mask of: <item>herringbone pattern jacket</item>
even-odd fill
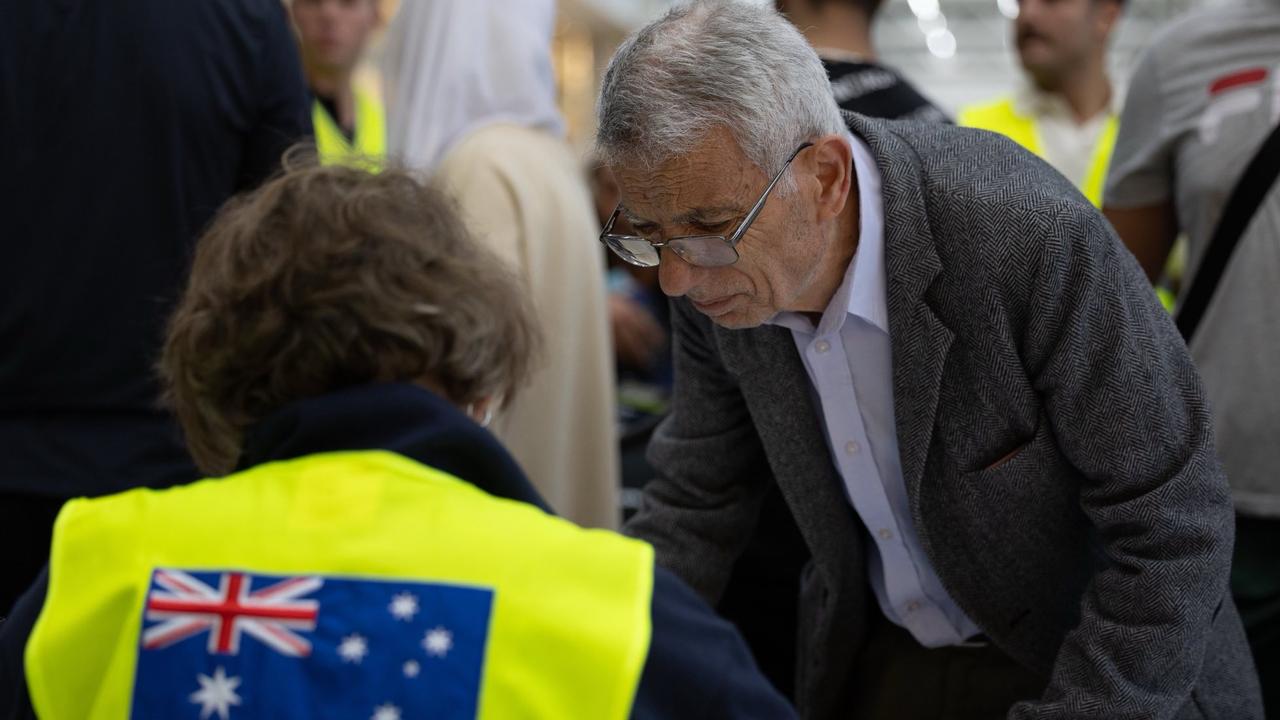
[[[1173,325],[1157,304],[1140,270],[1099,214],[1059,175],[1012,143],[989,133],[944,126],[876,121],[849,115],[849,127],[869,144],[882,175],[896,426],[913,517],[929,558],[953,598],[1002,650],[1048,682],[1043,698],[1012,707],[1010,719],[1260,718],[1257,679],[1227,586],[1233,534],[1233,505],[1214,448],[1213,430],[1199,377]],[[660,560],[714,602],[753,527],[763,491],[777,482],[813,555],[802,582],[798,703],[806,718],[849,717],[850,688],[869,612],[880,612],[868,587],[863,530],[842,489],[812,403],[806,374],[788,330],[772,326],[734,332],[717,327],[682,300],[673,303],[677,378],[673,412],[657,432],[649,454],[659,472],[628,532],[654,543]]]

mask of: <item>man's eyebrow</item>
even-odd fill
[[[744,214],[743,210],[735,205],[721,205],[695,208],[674,217],[671,222],[676,225],[684,225],[714,223],[720,223],[737,216]],[[622,207],[622,213],[632,225],[650,225],[659,224],[636,216],[629,209]]]
[[[620,206],[621,215],[632,225],[649,224],[647,220],[644,220],[634,215],[629,209],[624,206]]]

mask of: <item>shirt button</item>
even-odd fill
[[[820,340],[815,343],[815,348],[818,353],[827,353],[830,349],[830,343],[824,340]]]
[[[913,613],[918,611],[921,607],[919,602],[913,601],[908,603],[905,610],[909,613]]]
[[[878,532],[879,537],[884,540],[888,540],[892,539],[893,535],[892,531],[886,528],[881,528]]]
[[[846,443],[845,448],[847,452],[852,455],[856,455],[860,450],[859,444],[855,441],[850,441]]]

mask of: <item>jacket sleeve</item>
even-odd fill
[[[753,719],[783,720],[796,717],[794,710],[761,674],[744,641],[731,624],[720,618],[681,581],[660,567],[655,567],[654,590],[652,602],[652,640],[631,716],[637,720],[666,718]]]
[[[1101,216],[1081,202],[1064,202],[1042,217],[1042,233],[1022,241],[1035,268],[1026,291],[1020,341],[1024,363],[1041,397],[1060,450],[1085,478],[1078,499],[1105,550],[1105,563],[1085,588],[1079,624],[1064,637],[1046,692],[1039,701],[1018,703],[1009,714],[1013,719],[1171,718],[1188,702],[1205,658],[1216,610],[1226,598],[1234,525],[1230,494],[1214,448],[1213,422],[1198,373],[1168,314],[1161,309],[1134,258],[1121,245]]]
[[[754,531],[769,478],[767,460],[737,383],[720,362],[710,321],[682,300],[672,301],[673,352],[676,390],[669,414],[655,432],[647,456],[659,476],[646,485],[640,509],[623,531],[653,544],[659,564],[671,570],[710,603],[718,602],[734,564]]]
[[[35,717],[26,683],[24,659],[26,645],[47,595],[48,571],[47,566],[32,586],[16,602],[9,616],[0,621],[0,718],[11,720],[24,720]]]

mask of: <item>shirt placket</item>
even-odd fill
[[[931,645],[959,640],[951,623],[937,606],[928,599],[919,577],[907,572],[888,572],[887,568],[915,568],[915,563],[906,545],[881,480],[855,391],[848,358],[838,337],[831,334],[814,338],[804,350],[813,381],[817,387],[832,455],[844,481],[847,495],[871,536],[876,556],[873,568],[877,598],[887,616],[906,627],[919,639],[923,638]]]

